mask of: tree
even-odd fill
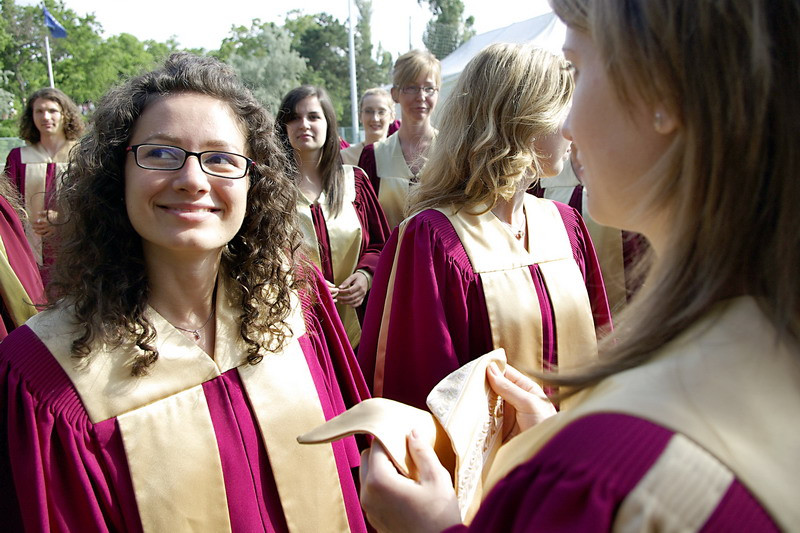
[[[355,42],[356,52],[356,63],[357,79],[360,93],[369,88],[391,83],[391,73],[393,62],[391,54],[385,51],[379,46],[377,51],[373,57],[373,51],[371,32],[372,0],[355,0],[359,13],[359,18],[356,28]]]
[[[292,41],[288,32],[273,23],[262,23],[256,18],[249,29],[242,26],[232,28],[230,37],[226,38],[217,54],[234,68],[242,79],[253,91],[255,96],[274,114],[277,110],[283,95],[299,84],[302,77],[307,71],[306,62],[291,46]]]
[[[470,16],[465,20],[463,19],[464,5],[461,0],[418,0],[420,4],[427,3],[434,16],[428,24],[423,39],[424,44],[437,58],[442,59],[475,35],[474,27],[474,17]]]

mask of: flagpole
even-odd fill
[[[45,35],[45,41],[47,61],[49,79],[51,88],[54,88],[54,83],[53,72],[52,68],[51,55],[49,43],[49,39],[47,35]]]

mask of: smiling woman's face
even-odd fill
[[[142,169],[136,163],[133,153],[128,153],[125,166],[125,202],[131,224],[142,239],[145,257],[154,254],[194,254],[220,251],[239,231],[245,215],[249,178],[232,179],[208,175],[202,170],[196,157],[188,156],[182,169],[168,171]],[[145,143],[172,145],[194,152],[214,150],[246,155],[246,139],[241,126],[227,104],[215,98],[194,93],[183,93],[163,97],[150,104],[136,121],[129,144],[134,145]]]

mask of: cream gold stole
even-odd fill
[[[588,212],[587,201],[587,192],[584,187],[582,196],[581,213],[594,245],[600,266],[610,308],[613,316],[620,312],[627,302],[627,294],[624,265],[622,234],[621,230],[601,225],[594,221]],[[575,175],[571,163],[567,162],[560,174],[553,177],[541,179],[540,184],[543,190],[545,198],[569,204],[574,188],[581,184]]]
[[[91,421],[97,423],[117,416],[144,531],[206,531],[223,532],[231,530],[223,474],[216,437],[202,384],[233,368],[237,368],[265,444],[289,531],[350,531],[332,447],[301,447],[295,436],[325,421],[317,391],[298,339],[306,332],[303,315],[296,297],[289,323],[293,333],[282,352],[268,355],[257,365],[244,364],[246,347],[239,334],[239,312],[233,298],[220,286],[217,293],[215,361],[150,307],[146,314],[156,329],[159,358],[146,377],[131,378],[128,362],[135,351],[129,348],[97,347],[88,364],[79,366],[71,357],[70,346],[76,332],[70,313],[63,309],[41,313],[27,323],[45,344],[73,382]]]
[[[10,264],[4,243],[0,236],[0,283],[2,287],[2,298],[13,322],[17,326],[21,325],[32,316],[37,313],[37,308],[32,304],[32,299],[20,281]]]
[[[348,277],[355,272],[361,252],[363,231],[353,203],[356,197],[354,167],[344,164],[344,194],[341,211],[335,218],[331,214],[327,199],[323,191],[317,202],[321,207],[326,223],[329,241],[334,283],[338,286]],[[318,241],[311,212],[311,203],[301,192],[298,196],[298,213],[302,230],[310,257],[317,266],[321,266]],[[360,340],[361,328],[354,308],[343,304],[336,304],[337,310],[341,318],[352,346],[357,346]]]
[[[486,492],[514,468],[530,459],[562,429],[574,420],[593,413],[612,412],[627,414],[652,421],[686,437],[709,452],[735,475],[755,496],[782,528],[790,530],[800,524],[800,508],[797,504],[797,481],[800,477],[800,430],[795,421],[800,400],[800,348],[796,343],[780,342],[775,329],[752,298],[743,297],[721,303],[696,325],[660,351],[649,363],[608,378],[595,387],[580,394],[572,408],[517,436],[500,449],[489,473]],[[659,482],[674,493],[680,482],[673,469],[659,469],[667,479]],[[656,482],[649,473],[642,482],[652,485]]]
[[[32,230],[31,222],[37,219],[40,212],[45,209],[46,179],[48,164],[55,163],[56,179],[67,168],[69,152],[74,145],[76,141],[68,141],[55,156],[51,157],[39,144],[28,144],[20,149],[21,161],[25,166],[25,196],[23,200],[28,219],[25,224],[25,229],[27,237],[37,262],[41,265],[43,261],[42,256],[42,238]],[[53,181],[55,187],[57,190],[59,179]]]
[[[583,278],[574,258],[568,237],[560,214],[552,202],[525,194],[524,204],[530,252],[505,227],[490,211],[477,215],[468,213],[466,208],[459,210],[440,210],[448,217],[460,239],[475,272],[481,278],[492,334],[494,348],[504,348],[510,365],[527,370],[542,371],[543,343],[542,313],[529,266],[536,264],[542,274],[555,316],[558,363],[560,369],[573,369],[587,364],[596,357],[597,343],[591,307]]]
[[[378,193],[378,199],[385,213],[390,228],[396,228],[404,218],[405,206],[409,191],[415,177],[406,163],[398,135],[394,134],[381,141],[374,144],[374,149],[377,173],[380,178],[380,185]]]

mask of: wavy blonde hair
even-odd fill
[[[509,199],[518,189],[522,181],[530,176],[530,169],[538,176],[545,155],[537,153],[533,146],[535,138],[553,133],[558,130],[571,98],[573,82],[565,60],[545,50],[517,44],[493,44],[481,51],[466,66],[442,112],[440,130],[430,154],[430,158],[421,172],[418,186],[414,187],[409,195],[407,215],[427,209],[449,205],[474,207],[482,204],[492,209],[500,197]]]
[[[663,105],[680,123],[673,144],[651,172],[642,177],[650,193],[641,200],[641,211],[667,211],[670,216],[670,235],[663,255],[655,260],[642,288],[616,325],[615,332],[601,347],[603,364],[574,378],[553,381],[585,388],[614,373],[649,362],[658,349],[692,326],[720,302],[734,296],[752,295],[783,337],[800,339],[800,151],[796,148],[800,132],[800,77],[797,66],[800,62],[800,4],[795,0],[771,0],[767,2],[743,2],[736,0],[550,0],[555,12],[570,28],[587,34],[598,48],[621,103],[637,98],[649,105]]]

